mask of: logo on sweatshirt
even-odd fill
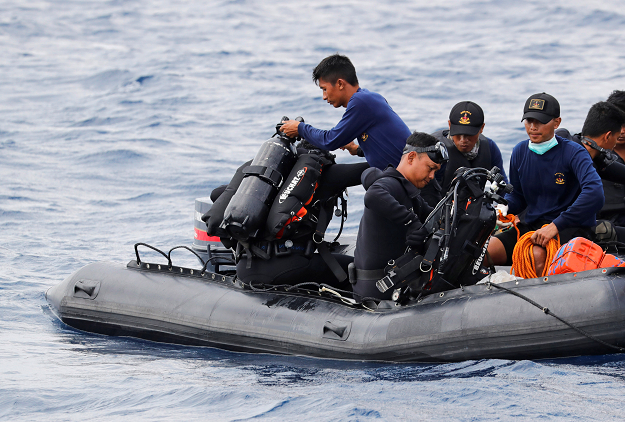
[[[557,172],[559,173],[555,173],[555,183],[560,185],[564,185],[565,183],[565,181],[564,174]]]
[[[366,132],[360,135],[360,141],[364,142],[368,139],[368,135]]]

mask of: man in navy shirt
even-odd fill
[[[308,124],[292,120],[285,122],[280,129],[291,137],[299,135],[318,148],[332,151],[339,148],[348,149],[353,155],[355,151],[354,139],[358,140],[359,146],[370,166],[383,169],[390,164],[394,166],[398,165],[407,139],[411,133],[408,127],[392,109],[381,95],[359,87],[355,69],[348,57],[335,54],[322,60],[313,71],[313,81],[322,89],[323,99],[336,108],[346,106],[346,111],[338,124],[330,130],[317,129]]]
[[[559,102],[546,92],[530,96],[525,104],[523,118],[529,139],[516,145],[513,150],[510,165],[510,181],[514,188],[513,192],[505,196],[509,206],[509,212],[516,215],[525,210],[523,220],[518,226],[521,235],[531,231],[535,231],[531,238],[537,276],[543,273],[546,259],[545,245],[559,233],[561,244],[577,236],[592,238],[592,229],[596,224],[595,215],[604,203],[603,189],[600,178],[593,166],[591,157],[581,145],[556,135],[555,131],[561,123]],[[511,229],[491,238],[487,251],[495,265],[510,265],[513,250],[517,240],[516,230]]]

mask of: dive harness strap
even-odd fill
[[[278,188],[282,185],[283,178],[280,173],[272,169],[265,166],[255,165],[251,165],[242,170],[244,177],[251,176],[256,176]]]
[[[328,242],[322,242],[317,245],[317,249],[322,258],[328,266],[340,283],[349,278],[345,272],[334,256],[331,253],[328,246]]]
[[[379,291],[383,293],[393,287],[400,282],[404,280],[410,275],[414,273],[418,270],[420,270],[423,258],[421,255],[416,255],[417,252],[411,251],[403,256],[412,255],[413,257],[408,263],[398,268],[394,268],[385,276],[376,282],[376,286]]]
[[[436,259],[444,234],[444,230],[438,230],[433,234],[427,250],[424,256],[419,255],[416,251],[409,251],[397,260],[404,261],[404,258],[408,258],[413,257],[408,262],[400,267],[394,267],[382,278],[376,282],[376,286],[380,292],[384,293],[391,288],[399,284],[412,274],[418,271],[423,274],[428,273],[432,270],[433,263]],[[388,265],[395,265],[392,260]]]
[[[422,272],[426,272],[430,271],[435,260],[438,252],[441,245],[442,240],[444,236],[444,230],[440,230],[436,231],[433,235],[427,250],[423,257],[422,264],[420,268]]]
[[[348,276],[336,259],[331,253],[329,249],[329,243],[324,241],[325,231],[331,218],[331,214],[327,212],[325,206],[321,205],[316,227],[313,236],[313,240],[317,245],[317,249],[322,258],[339,282],[342,282],[348,278]],[[340,235],[343,227],[344,219],[346,215],[346,204],[341,194],[342,204],[341,214],[342,218],[341,223],[341,229],[334,241],[336,241]],[[334,199],[338,201],[338,197]]]

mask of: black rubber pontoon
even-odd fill
[[[117,336],[129,336],[164,342],[215,347],[235,351],[301,355],[324,358],[405,362],[435,362],[490,358],[513,359],[535,359],[613,353],[617,351],[583,335],[522,299],[488,284],[475,285],[428,296],[405,306],[383,301],[375,309],[344,303],[330,293],[315,293],[276,291],[254,291],[231,276],[196,270],[132,261],[126,266],[106,262],[87,265],[47,291],[46,297],[53,310],[64,323],[81,330]],[[617,346],[625,346],[625,268],[609,268],[540,278],[507,282],[500,285],[527,297],[593,336]]]

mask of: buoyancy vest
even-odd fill
[[[490,144],[490,140],[480,133],[479,138],[480,144],[476,158],[470,161],[457,149],[453,141],[448,138],[449,130],[440,130],[432,135],[445,144],[447,148],[449,156],[449,160],[446,164],[445,171],[441,185],[443,195],[448,191],[457,169],[461,167],[474,168],[479,167],[489,169],[492,167],[491,161]]]
[[[315,231],[321,209],[326,204],[320,204],[315,197],[315,193],[319,185],[319,180],[324,168],[334,163],[333,156],[322,151],[316,150],[309,150],[305,153],[300,155],[273,203],[268,215],[265,227],[265,240],[300,238]]]

